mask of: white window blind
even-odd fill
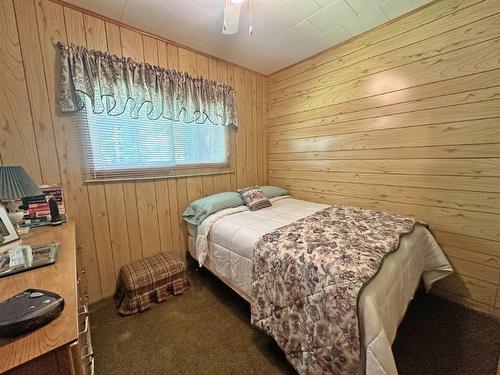
[[[107,114],[95,114],[90,110],[83,109],[77,117],[78,125],[81,129],[82,169],[86,181],[140,179],[176,176],[198,175],[230,172],[228,136],[228,128],[221,125],[214,125],[207,120],[204,124],[175,122],[160,117],[156,120],[146,119],[146,109],[140,111],[138,119],[131,118],[128,111],[115,117]]]

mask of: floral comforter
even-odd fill
[[[386,255],[398,249],[401,237],[413,231],[417,222],[413,219],[393,214],[346,206],[332,206],[317,212],[303,219],[264,235],[256,244],[253,265],[252,304],[252,323],[275,338],[290,362],[300,374],[356,374],[364,372],[357,311],[357,301],[363,289],[378,272]]]

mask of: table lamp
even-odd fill
[[[21,166],[0,166],[0,200],[8,202],[6,206],[9,213],[9,217],[13,224],[17,227],[19,222],[24,218],[24,211],[18,207],[22,205],[21,198],[40,195],[44,194],[40,190],[37,185]]]

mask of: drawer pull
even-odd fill
[[[89,319],[88,315],[86,315],[84,323],[84,329],[78,333],[79,335],[80,336],[87,333],[89,329]]]
[[[77,284],[81,284],[79,283],[81,282],[84,277],[85,279],[85,269],[82,269],[77,272]]]
[[[90,375],[94,375],[95,371],[95,359],[96,358],[92,357],[89,365],[90,369]]]
[[[89,298],[87,294],[83,294],[85,295],[80,296],[80,304],[83,305],[88,305]]]
[[[88,316],[89,314],[87,305],[83,304],[85,305],[80,305],[78,308],[78,315],[81,316]]]
[[[86,345],[82,348],[81,353],[81,359],[83,360],[88,358],[93,359],[94,357],[94,355],[92,347],[90,345]]]

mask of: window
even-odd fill
[[[146,117],[146,109],[140,111],[138,119],[131,118],[128,109],[121,115],[95,114],[90,110],[83,109],[77,117],[81,131],[81,140],[83,159],[83,173],[86,180],[98,180],[115,179],[120,180],[175,176],[196,175],[229,172],[229,164],[228,128],[221,125],[213,125],[208,119],[204,124],[176,122],[161,117],[156,120],[151,120]]]

